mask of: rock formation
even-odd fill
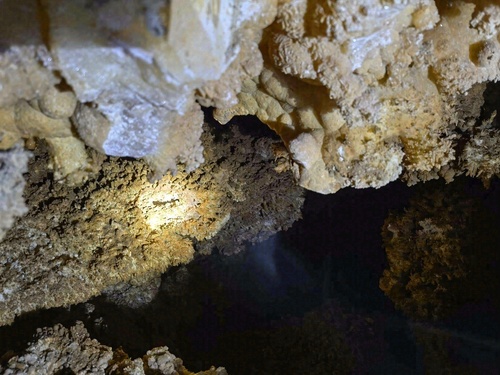
[[[128,374],[132,375],[151,374],[174,375],[196,375],[184,367],[181,359],[170,353],[167,347],[159,347],[149,350],[143,357],[132,360],[124,351],[100,344],[97,340],[89,338],[89,334],[81,322],[68,329],[59,324],[51,328],[37,329],[36,339],[25,350],[23,354],[14,356],[8,359],[5,367],[0,366],[0,370],[5,375],[24,374],[51,374],[68,372],[82,374]],[[212,369],[196,373],[200,375],[227,375],[226,370],[221,367]]]
[[[43,308],[72,305],[104,292],[115,303],[136,307],[151,301],[157,292],[161,273],[171,266],[191,261],[195,253],[238,253],[247,242],[259,241],[289,227],[299,218],[304,193],[299,186],[321,193],[334,193],[343,188],[377,188],[399,178],[410,184],[442,177],[448,182],[463,174],[481,178],[485,184],[500,173],[500,131],[496,113],[500,106],[490,99],[499,89],[495,83],[500,79],[500,6],[498,1],[448,0],[334,0],[108,0],[1,0],[0,5],[0,325],[9,324],[22,313]],[[432,260],[431,272],[445,268],[450,280],[466,274],[464,263],[449,263],[460,256],[462,223],[453,218],[437,221],[416,210],[409,229],[395,219],[398,239],[387,223],[384,234],[394,264],[382,282],[384,290],[405,308],[416,308],[418,316],[436,316],[448,308],[426,293],[429,284],[447,289],[426,270],[415,270],[414,301],[408,301],[394,285],[404,285],[411,268],[401,256],[409,256],[398,241],[405,237],[420,239],[411,255],[417,263],[425,260],[418,247],[443,253],[442,259]],[[203,106],[222,124],[238,115],[255,115],[281,137],[282,141],[235,129],[216,131],[205,123]],[[99,354],[94,369],[100,372],[111,354],[109,347]],[[41,336],[40,341],[56,333],[69,343],[71,334],[59,328]],[[12,361],[14,367],[32,363],[29,355]],[[423,297],[435,302],[433,307],[421,307]],[[144,366],[131,360],[126,366]]]
[[[48,139],[57,177],[78,184],[93,167],[83,151],[84,143],[108,155],[144,158],[152,168],[156,179],[181,164],[189,172],[203,161],[200,139],[202,116],[199,105],[215,107],[215,117],[224,123],[236,115],[254,114],[271,127],[284,141],[294,163],[294,173],[301,187],[328,194],[344,187],[380,187],[400,177],[412,184],[441,176],[450,181],[462,172],[487,179],[499,172],[497,147],[485,147],[498,137],[498,129],[480,118],[486,84],[499,80],[499,7],[495,2],[414,0],[389,4],[384,1],[331,2],[320,0],[281,1],[235,0],[193,2],[144,0],[133,4],[117,0],[107,2],[5,1],[0,5],[4,19],[0,37],[3,48],[0,57],[2,92],[0,99],[1,149],[9,149],[22,137],[31,145],[33,137]]]
[[[500,261],[497,250],[500,240],[497,229],[500,218],[483,203],[485,193],[472,195],[464,192],[467,187],[462,180],[443,187],[443,183],[435,183],[421,190],[412,200],[404,212],[393,212],[386,220],[382,229],[382,235],[389,265],[380,280],[380,287],[394,303],[396,307],[410,317],[417,320],[437,320],[447,317],[464,304],[478,302],[490,295],[494,295],[499,287],[495,266]]]
[[[476,130],[486,83],[500,79],[500,49],[498,27],[500,23],[500,8],[496,3],[488,4],[484,2],[415,0],[388,4],[384,1],[299,1],[281,3],[276,21],[265,32],[261,46],[265,61],[264,69],[258,77],[244,82],[238,104],[228,109],[217,109],[214,116],[224,123],[236,115],[254,114],[278,133],[286,144],[295,163],[295,174],[300,184],[308,189],[324,193],[332,193],[344,187],[380,187],[400,177],[412,183],[442,176],[449,180],[466,170],[469,174],[478,175],[478,170],[470,165],[478,158],[477,149],[483,140],[469,140],[471,136],[489,139],[488,130]],[[498,165],[492,169],[483,164],[489,175],[499,173]],[[462,154],[461,147],[466,141],[469,150]]]
[[[0,4],[1,23],[0,82],[2,86],[0,97],[0,148],[9,149],[18,139],[44,138],[49,140],[56,169],[62,177],[89,169],[80,139],[93,148],[109,155],[145,158],[153,168],[157,178],[169,171],[175,171],[181,162],[189,172],[199,166],[203,160],[200,136],[202,131],[203,115],[195,99],[205,105],[226,106],[234,103],[243,77],[258,75],[262,66],[262,59],[257,47],[262,29],[273,20],[276,8],[274,2],[232,0],[196,2],[146,0],[138,2],[115,0],[109,2],[61,1],[7,0]],[[62,145],[71,145],[72,153]]]
[[[22,174],[27,172],[28,161],[30,154],[19,147],[15,147],[7,151],[0,152],[0,241],[2,240],[6,232],[13,224],[16,217],[27,213],[28,209],[25,204],[24,200],[22,196],[25,185],[25,181]]]
[[[303,200],[303,190],[294,184],[291,171],[276,173],[280,160],[273,150],[280,142],[267,137],[244,136],[235,128],[223,133],[212,133],[207,126],[202,138],[205,151],[205,165],[191,173],[181,170],[174,176],[169,174],[152,185],[146,177],[152,172],[144,162],[120,159],[110,159],[92,150],[92,164],[99,166],[99,173],[75,187],[53,181],[51,170],[47,168],[48,153],[43,141],[39,143],[29,164],[28,182],[25,193],[29,211],[23,218],[19,219],[0,244],[0,325],[11,323],[15,316],[31,310],[75,304],[105,292],[115,301],[135,307],[148,302],[153,298],[159,285],[158,278],[169,266],[188,262],[193,258],[194,246],[207,255],[216,247],[223,253],[239,252],[245,242],[260,241],[279,231],[287,228],[299,218]],[[19,184],[19,174],[14,174],[14,183]],[[20,189],[14,190],[9,194],[20,195]],[[17,215],[26,212],[18,210]]]

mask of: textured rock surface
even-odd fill
[[[488,202],[486,192],[478,190],[472,195],[473,185],[468,187],[463,180],[444,186],[442,182],[433,182],[413,198],[404,212],[392,212],[385,221],[382,232],[389,267],[384,271],[379,286],[394,303],[396,307],[413,319],[439,320],[447,317],[457,309],[465,304],[473,304],[495,294],[499,286],[498,270],[499,258],[497,249],[500,243],[500,237],[497,230],[499,219],[498,215]]]
[[[275,18],[276,1],[253,0],[198,1],[168,1],[145,0],[138,2],[117,0],[101,2],[47,0],[40,2],[26,0],[15,2],[10,0],[0,3],[0,149],[9,149],[18,139],[80,137],[88,145],[108,155],[146,158],[158,179],[169,170],[175,172],[180,162],[189,171],[199,166],[203,159],[200,139],[203,117],[199,104],[224,107],[235,103],[243,78],[258,75],[263,63],[257,46],[263,29]],[[91,168],[81,151],[72,155],[65,151],[60,140],[52,141],[55,168],[61,178],[70,177],[70,182],[78,183]],[[84,149],[73,139],[64,139],[71,148]],[[81,103],[73,114],[76,104],[75,97]]]
[[[500,125],[497,114],[500,108],[500,104],[497,99],[500,91],[500,86],[496,84],[487,87],[484,94],[484,103],[482,109],[482,115],[483,121],[465,131],[466,134],[463,151],[460,155],[460,164],[468,176],[481,178],[486,187],[493,176],[500,176]]]
[[[22,196],[25,185],[25,181],[22,173],[26,173],[28,168],[28,161],[30,154],[18,146],[7,151],[0,151],[0,241],[2,240],[7,230],[13,225],[15,218],[27,213],[28,209]]]
[[[16,223],[0,244],[0,324],[10,323],[17,314],[37,309],[75,304],[105,291],[117,303],[138,306],[151,300],[159,284],[154,280],[169,266],[187,262],[192,258],[194,252],[193,243],[207,254],[216,246],[226,252],[234,252],[240,249],[244,241],[261,240],[282,229],[286,229],[300,217],[300,210],[303,202],[302,189],[293,184],[293,178],[290,172],[277,173],[272,169],[278,165],[271,146],[280,142],[269,138],[254,138],[232,131],[218,139],[207,130],[203,137],[207,160],[204,167],[190,173],[181,170],[174,176],[169,175],[154,184],[148,183],[147,176],[151,172],[144,162],[126,160],[104,159],[102,155],[93,152],[93,164],[100,166],[99,174],[82,185],[73,187],[55,182],[47,165],[47,154],[41,143],[34,152],[36,156],[31,162],[28,175],[28,186],[25,194],[30,212]],[[267,190],[266,196],[255,192],[256,181]],[[221,228],[225,228],[224,235],[216,236]]]
[[[0,109],[0,149],[8,150],[21,140],[25,139],[25,147],[30,149],[36,146],[36,139],[44,139],[48,142],[52,159],[51,165],[55,172],[55,179],[60,180],[65,179],[68,184],[77,184],[83,181],[94,168],[87,156],[84,143],[74,136],[70,118],[76,108],[76,99],[72,92],[61,92],[52,87],[35,99],[28,101],[21,99],[11,107]]]
[[[56,74],[52,58],[44,42],[43,28],[37,2],[29,0],[17,1],[8,0],[0,3],[0,146],[0,150],[8,150],[21,140],[25,140],[26,148],[33,148],[37,138],[47,139],[50,145],[53,165],[57,179],[65,179],[72,184],[81,182],[92,169],[84,149],[84,143],[74,136],[74,130],[70,121],[77,103],[75,95],[67,88],[63,89],[59,87],[60,81]]]
[[[289,159],[281,141],[254,133],[247,134],[241,133],[245,126],[234,127],[219,134],[215,134],[216,147],[207,147],[206,158],[217,162],[208,163],[203,167],[207,176],[214,180],[215,184],[212,189],[221,189],[225,191],[229,206],[232,207],[231,216],[223,230],[217,232],[214,236],[197,243],[195,248],[205,254],[212,252],[214,248],[220,253],[228,255],[241,251],[248,242],[255,243],[263,241],[279,231],[287,230],[293,223],[301,218],[301,209],[304,202],[303,189],[296,185],[292,174],[289,170]],[[204,179],[199,182],[205,184]]]
[[[84,0],[71,2],[61,1],[47,1],[47,10],[51,23],[51,49],[58,67],[82,103],[93,103],[106,118],[106,122],[75,121],[78,132],[87,144],[108,155],[147,158],[159,177],[168,170],[175,171],[177,163],[183,163],[188,171],[198,167],[203,160],[200,140],[203,118],[199,105],[194,102],[194,90],[199,90],[198,96],[204,99],[204,104],[228,105],[234,102],[243,76],[259,73],[262,63],[261,56],[255,53],[262,29],[274,18],[273,6],[261,1],[246,2],[233,0],[195,2],[175,1],[165,3],[157,1],[127,2],[116,0],[104,3],[95,2],[89,7]]]
[[[83,144],[72,138],[76,133],[90,146],[107,154],[145,158],[158,178],[181,163],[188,172],[200,165],[203,159],[200,137],[203,119],[199,104],[216,107],[216,117],[223,123],[235,115],[255,114],[282,137],[294,162],[294,172],[301,186],[327,194],[344,187],[379,187],[400,177],[411,184],[443,176],[448,182],[461,172],[487,179],[499,172],[498,147],[489,147],[498,136],[497,125],[487,126],[479,121],[486,83],[499,80],[499,41],[500,7],[494,2],[413,0],[388,4],[384,1],[331,2],[320,0],[273,1],[251,0],[168,2],[148,0],[132,3],[120,0],[97,2],[48,0],[42,1],[2,2],[0,69],[0,147],[7,150],[22,137],[31,146],[33,137],[55,139],[50,141],[56,176],[77,184],[94,168],[83,155]],[[278,7],[277,18],[262,36],[262,29],[273,21]],[[76,98],[80,102],[73,113]]]
[[[169,265],[189,261],[193,255],[190,242],[167,231],[152,232],[145,221],[144,214],[134,203],[149,185],[146,178],[147,170],[144,164],[105,162],[101,171],[106,175],[89,180],[87,184],[74,189],[52,180],[47,165],[46,153],[37,153],[29,168],[29,180],[25,195],[30,211],[9,232],[1,244],[0,269],[0,292],[2,296],[0,303],[0,321],[7,324],[19,313],[39,308],[65,305],[86,300],[109,286],[134,277],[138,279],[149,278],[151,273],[161,274]]]
[[[411,183],[441,176],[451,180],[455,173],[461,173],[465,166],[451,164],[462,155],[457,155],[463,130],[475,122],[479,116],[484,83],[500,79],[498,27],[500,20],[500,8],[496,3],[454,2],[422,0],[389,3],[384,1],[329,2],[297,0],[281,3],[275,23],[266,30],[261,47],[265,60],[265,68],[259,76],[244,83],[238,104],[228,109],[216,109],[215,116],[223,123],[236,115],[255,114],[283,138],[295,163],[295,174],[303,187],[328,194],[344,187],[379,187],[401,176]]]
[[[80,321],[74,326],[68,329],[60,325],[49,328],[38,329],[35,341],[26,348],[23,354],[14,356],[9,359],[5,367],[0,366],[0,370],[4,374],[49,374],[70,372],[80,374],[136,374],[195,375],[184,367],[181,359],[169,352],[167,347],[157,347],[147,352],[143,357],[132,360],[120,349],[113,350],[113,348],[101,344],[96,340],[90,338],[87,331]],[[200,375],[227,375],[226,369],[213,367],[209,370],[196,373]]]
[[[37,9],[37,0],[24,0],[20,1],[10,0],[0,1],[0,108],[12,106],[20,99],[29,100],[44,92],[50,87],[59,82],[47,65],[50,63],[49,54],[43,42],[42,32]]]

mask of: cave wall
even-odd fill
[[[375,189],[399,178],[410,184],[443,177],[448,183],[463,173],[487,181],[500,173],[499,129],[496,118],[495,83],[500,77],[500,5],[495,1],[327,1],[322,0],[120,1],[3,0],[0,9],[0,324],[10,324],[18,314],[42,308],[71,305],[104,292],[113,301],[133,306],[147,303],[157,292],[159,275],[172,265],[189,262],[195,253],[208,254],[216,250],[228,254],[240,251],[246,242],[260,241],[289,226],[300,217],[304,188],[326,194],[348,187]],[[237,122],[236,115],[255,115],[282,139],[246,135],[240,129],[214,136],[201,108],[209,108],[220,123]]]
[[[300,185],[314,191],[331,193],[348,186],[357,188],[380,187],[400,177],[410,184],[440,177],[450,181],[461,173],[488,178],[498,173],[498,147],[489,150],[484,144],[497,144],[499,130],[491,125],[493,119],[479,119],[486,84],[499,80],[500,45],[499,40],[500,7],[497,2],[453,1],[416,1],[394,2],[378,1],[304,1],[284,2],[279,8],[276,20],[264,33],[261,48],[265,63],[260,75],[244,82],[238,104],[230,108],[215,110],[215,117],[224,123],[236,115],[255,115],[278,133],[284,141],[294,161],[294,172]]]
[[[494,117],[481,118],[484,89],[499,78],[499,6],[496,2],[415,0],[390,4],[384,1],[234,1],[167,2],[145,0],[134,5],[117,0],[106,2],[2,1],[1,44],[0,150],[8,150],[21,140],[32,147],[34,139],[46,139],[50,147],[55,177],[74,184],[81,182],[94,167],[85,150],[85,145],[108,155],[142,158],[152,167],[154,180],[182,165],[190,172],[203,163],[203,147],[200,141],[203,119],[200,105],[215,108],[215,117],[224,124],[236,115],[255,115],[281,136],[291,158],[293,171],[300,186],[317,192],[332,193],[344,187],[379,187],[399,178],[411,184],[443,176],[448,182],[462,173],[487,179],[498,173],[497,130]]]

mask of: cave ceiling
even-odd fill
[[[158,0],[124,1],[0,0],[0,325],[10,324],[18,315],[43,308],[73,305],[103,293],[120,305],[140,306],[150,301],[158,291],[160,275],[172,266],[190,262],[196,254],[231,254],[240,252],[246,243],[260,242],[300,220],[305,190],[331,195],[345,188],[379,188],[399,179],[410,186],[439,178],[449,183],[463,175],[481,179],[485,185],[500,174],[500,129],[497,118],[500,71],[500,5],[497,1],[371,0],[344,1],[310,0]],[[109,359],[111,351],[102,349],[99,354]],[[69,338],[68,330],[59,334]]]

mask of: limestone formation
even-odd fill
[[[251,0],[195,1],[168,1],[146,0],[135,2],[117,0],[102,2],[48,0],[39,2],[32,0],[15,1],[7,0],[0,4],[0,120],[0,149],[10,149],[21,137],[31,143],[33,138],[58,138],[50,141],[55,171],[59,178],[68,178],[70,183],[80,183],[93,168],[83,153],[83,142],[106,155],[145,158],[154,171],[154,178],[159,178],[168,171],[175,172],[179,163],[189,171],[199,166],[203,160],[200,138],[203,120],[202,112],[195,99],[204,105],[222,107],[234,104],[243,78],[257,75],[262,67],[262,58],[257,46],[263,29],[275,18],[276,1]],[[67,148],[76,149],[74,154],[67,152]]]
[[[499,40],[500,8],[496,2],[489,4],[484,2],[415,0],[402,2],[298,0],[280,3],[276,21],[265,32],[261,46],[265,61],[264,69],[258,77],[244,82],[238,104],[228,109],[215,109],[215,115],[223,124],[236,115],[256,115],[278,133],[285,142],[294,161],[295,175],[303,187],[323,193],[332,193],[343,187],[380,187],[401,176],[411,183],[441,176],[450,180],[468,168],[461,163],[460,144],[469,138],[469,134],[463,136],[464,124],[474,125],[480,114],[480,107],[475,104],[481,102],[485,84],[500,79],[500,47]]]
[[[19,219],[0,244],[0,325],[9,324],[19,314],[37,309],[69,305],[85,301],[104,292],[116,303],[137,307],[150,301],[157,294],[159,276],[170,266],[188,262],[193,258],[194,246],[207,255],[216,247],[226,253],[238,252],[246,241],[260,241],[289,226],[299,218],[303,200],[302,189],[295,185],[290,171],[278,173],[273,169],[278,166],[272,147],[280,141],[264,137],[243,136],[236,128],[224,134],[212,133],[207,126],[203,139],[206,160],[204,167],[190,173],[180,169],[175,176],[169,175],[152,184],[147,180],[151,170],[144,162],[120,159],[108,159],[95,152],[91,152],[93,162],[101,172],[76,187],[54,181],[48,162],[47,150],[41,141],[36,148],[28,170],[28,182],[25,195],[30,210],[27,215]],[[15,182],[21,186],[22,176],[14,174]],[[223,234],[218,234],[224,228]]]
[[[66,305],[87,300],[111,285],[134,278],[138,280],[151,278],[150,274],[160,274],[170,265],[189,261],[193,257],[190,243],[177,235],[171,236],[168,231],[152,232],[145,220],[144,215],[135,203],[141,193],[148,194],[145,164],[128,164],[122,165],[109,161],[103,164],[102,171],[107,176],[89,180],[85,185],[74,189],[51,179],[46,153],[40,154],[41,144],[37,149],[36,156],[30,164],[28,184],[25,194],[30,212],[11,229],[0,246],[0,320],[3,324],[11,322],[17,314],[35,309]]]
[[[282,144],[278,139],[273,139],[266,136],[246,135],[234,127],[228,131],[218,135],[217,147],[207,147],[206,156],[211,160],[219,160],[216,164],[206,164],[206,173],[215,177],[216,183],[224,188],[233,208],[230,218],[222,231],[217,232],[214,236],[197,243],[195,248],[202,253],[211,253],[215,247],[220,253],[227,255],[234,254],[242,251],[247,243],[258,243],[281,231],[289,229],[293,223],[301,218],[301,209],[304,202],[303,189],[296,185],[292,174],[289,169],[289,160]],[[218,168],[207,169],[212,165]],[[231,149],[238,150],[232,153]],[[226,157],[233,154],[231,158]]]
[[[53,87],[37,98],[29,101],[21,99],[13,106],[0,110],[0,149],[7,150],[24,139],[25,147],[29,149],[34,147],[38,139],[45,139],[49,145],[52,157],[51,164],[57,180],[65,179],[68,184],[77,184],[86,179],[88,174],[95,170],[86,152],[84,143],[78,138],[74,136],[70,119],[76,107],[76,99],[72,92],[61,92]]]
[[[78,322],[68,329],[59,324],[51,328],[47,327],[38,329],[35,340],[27,347],[21,355],[12,356],[7,362],[5,366],[0,365],[0,371],[6,375],[72,373],[81,374],[124,374],[137,375],[152,374],[175,375],[196,375],[185,368],[181,359],[170,353],[167,347],[159,347],[149,350],[143,357],[133,360],[119,348],[115,349],[101,344],[96,339],[91,339],[82,322]],[[196,374],[201,375],[228,375],[223,367],[213,368]]]
[[[485,193],[467,194],[463,192],[468,188],[462,179],[446,186],[441,182],[434,182],[418,193],[403,212],[392,212],[386,220],[382,229],[382,235],[389,265],[380,280],[380,287],[394,303],[396,307],[413,319],[438,320],[447,317],[458,308],[468,303],[472,304],[495,293],[499,286],[495,265],[499,260],[497,248],[500,243],[500,237],[497,230],[499,218],[490,207],[484,207]]]
[[[13,224],[16,217],[24,215],[28,210],[22,196],[25,185],[25,181],[22,174],[27,172],[28,162],[30,154],[24,150],[19,145],[7,151],[0,151],[0,242],[4,237],[6,232]]]
[[[464,150],[461,156],[461,162],[468,176],[481,178],[486,187],[488,186],[490,179],[495,176],[500,176],[500,149],[498,146],[500,143],[500,130],[498,127],[498,120],[492,117],[475,128],[473,133],[465,145]]]
[[[34,137],[50,139],[56,177],[77,184],[96,169],[83,153],[83,143],[109,155],[144,158],[154,170],[153,180],[183,165],[187,171],[197,168],[203,160],[200,137],[203,118],[199,105],[215,107],[215,116],[223,123],[236,115],[255,114],[282,137],[293,160],[295,177],[303,187],[328,194],[344,187],[380,187],[400,177],[410,184],[443,176],[447,181],[464,172],[487,179],[498,173],[497,149],[482,150],[488,138],[497,137],[495,127],[483,128],[479,120],[483,93],[488,83],[498,80],[500,8],[496,2],[412,0],[403,2],[298,0],[278,2],[274,0],[172,1],[143,0],[137,3],[120,0],[101,2],[46,0],[5,1],[0,4],[2,17],[0,64],[0,148],[9,149],[22,137],[30,147]],[[480,164],[481,154],[490,161]],[[73,156],[67,149],[77,149]]]
[[[83,142],[74,135],[74,130],[70,120],[78,102],[72,90],[62,88],[53,63],[53,59],[44,43],[36,1],[27,0],[19,2],[8,0],[0,3],[1,24],[0,35],[0,150],[8,150],[24,139],[27,148],[32,148],[38,139],[46,139],[49,143],[53,159],[52,164],[57,179],[64,179],[71,184],[80,183],[93,168],[87,156]]]
[[[32,0],[17,1],[13,0],[3,0],[0,4],[0,109],[15,105],[19,99],[30,100],[42,94],[51,87],[59,83],[59,79],[54,75],[51,69],[51,59],[47,47],[44,43],[36,1]],[[3,123],[0,128],[3,132]]]
[[[83,139],[91,146],[110,155],[140,157],[158,157],[156,166],[163,173],[168,169],[175,170],[177,162],[184,162],[189,170],[198,166],[202,160],[200,138],[202,121],[199,106],[194,104],[194,90],[199,90],[199,96],[205,98],[206,103],[232,103],[241,81],[240,75],[257,74],[262,64],[260,55],[254,53],[260,37],[260,30],[273,20],[273,6],[260,1],[188,2],[175,1],[167,3],[152,0],[132,3],[118,0],[104,3],[94,1],[89,7],[84,0],[71,2],[44,1],[42,6],[49,20],[50,48],[55,69],[60,72],[82,103],[92,103],[108,120],[104,129],[86,127],[76,120],[75,125]],[[180,142],[188,151],[183,156],[167,152],[170,146]],[[228,78],[220,80],[225,72]],[[100,136],[92,137],[96,131]]]

